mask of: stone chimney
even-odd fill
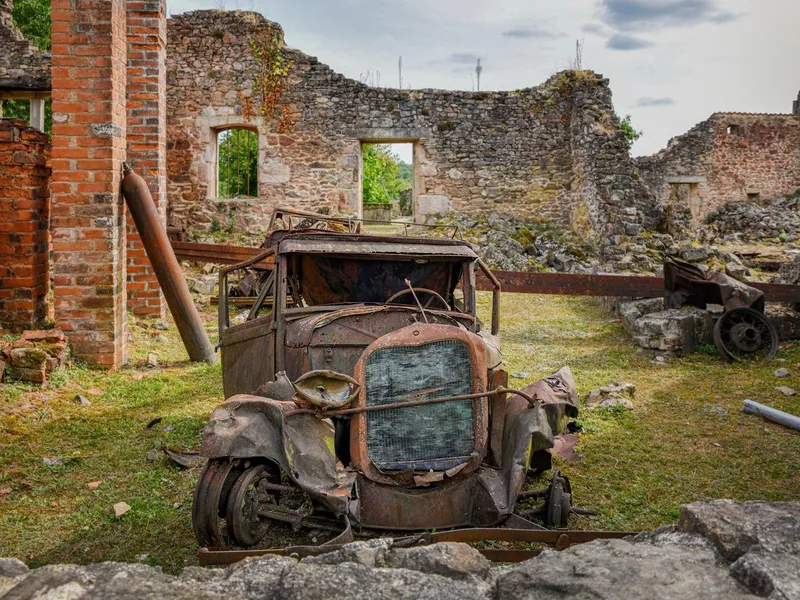
[[[799,116],[800,116],[800,92],[798,92],[798,98],[793,103],[793,114]]]

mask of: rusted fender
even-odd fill
[[[553,447],[555,436],[563,432],[569,417],[576,417],[578,413],[578,399],[573,376],[569,367],[565,366],[555,373],[528,386],[523,390],[527,395],[536,396],[540,401],[532,408],[529,402],[520,395],[512,395],[507,401],[502,457],[502,470],[508,474],[509,480],[507,505],[513,508],[526,477],[531,455],[535,452]]]
[[[334,427],[330,420],[317,418],[309,414],[292,415],[288,420],[284,413],[297,408],[293,402],[279,401],[248,395],[236,395],[215,409],[210,420],[204,429],[201,455],[207,458],[245,458],[262,457],[275,462],[295,484],[338,514],[347,514],[350,493],[355,481],[355,474],[337,467],[334,442]]]

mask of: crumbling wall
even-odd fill
[[[49,144],[47,135],[28,126],[22,119],[0,119],[0,321],[22,327],[37,327],[45,318],[45,299],[48,291],[49,275],[49,244],[48,240],[50,187]]]
[[[316,59],[294,49],[285,52],[290,72],[285,82],[264,79],[262,62],[253,51],[281,34],[279,27],[253,12],[196,11],[172,17],[168,24],[168,193],[172,220],[175,224],[237,226],[254,232],[264,228],[273,206],[279,203],[333,213],[360,214],[361,141],[414,141],[414,204],[417,217],[454,210],[481,213],[497,212],[541,220],[591,233],[597,223],[604,234],[625,232],[640,221],[635,188],[630,182],[632,165],[615,119],[607,80],[590,72],[557,74],[538,87],[506,92],[468,92],[433,90],[401,90],[369,87],[339,75]],[[219,200],[215,193],[217,131],[239,125],[259,131],[258,198]],[[280,96],[274,109],[264,110],[264,83],[273,91],[279,86]],[[649,196],[643,193],[638,201],[648,203]]]
[[[51,57],[49,53],[41,51],[27,40],[14,24],[12,18],[13,0],[0,0],[0,47],[2,51],[0,55],[0,90],[31,91],[49,90],[50,84]]]
[[[637,173],[665,207],[677,227],[700,223],[711,212],[725,204],[750,200],[772,199],[793,194],[800,186],[800,117],[796,115],[777,115],[734,113],[717,113],[681,136],[672,139],[665,149],[654,155],[637,159]]]

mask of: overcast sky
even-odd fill
[[[473,89],[475,64],[479,57],[483,66],[481,90],[507,90],[535,86],[554,73],[567,67],[575,53],[576,38],[583,40],[583,66],[609,77],[618,114],[631,114],[634,126],[645,133],[634,149],[635,154],[650,154],[665,146],[670,137],[681,134],[716,111],[789,113],[800,88],[800,0],[209,0],[205,1],[167,0],[170,14],[202,8],[255,10],[283,26],[288,44],[320,59],[339,72],[358,80],[364,72],[380,73],[380,86],[398,87],[397,56],[403,56],[403,85],[418,88]]]

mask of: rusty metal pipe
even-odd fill
[[[122,191],[144,246],[148,258],[152,266],[190,358],[192,361],[212,363],[216,362],[216,355],[192,298],[180,267],[160,218],[149,189],[144,179],[125,164]]]

